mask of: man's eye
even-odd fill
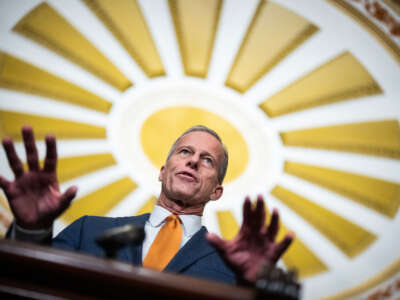
[[[181,154],[185,154],[183,155],[189,154],[189,151],[186,149],[182,149],[181,152]]]
[[[213,163],[212,159],[211,159],[207,157],[205,157],[204,160],[206,164],[210,165],[214,164]]]

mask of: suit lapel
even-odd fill
[[[205,235],[207,231],[205,227],[202,227],[178,252],[170,262],[167,266],[164,271],[179,272],[195,262],[199,259],[215,251],[215,250],[208,242],[205,238]]]
[[[127,252],[128,256],[130,253],[131,257],[128,257],[132,264],[136,266],[142,266],[142,244],[139,244],[141,245],[127,247]]]

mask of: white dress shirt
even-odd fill
[[[165,223],[165,219],[172,213],[161,206],[156,205],[153,210],[148,220],[145,225],[144,229],[146,234],[145,239],[143,243],[142,254],[142,262],[146,256],[148,252],[150,247],[159,231]],[[185,244],[201,227],[201,216],[193,215],[179,215],[181,222],[183,235],[181,241],[180,248],[182,248]]]

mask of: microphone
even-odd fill
[[[96,242],[99,246],[103,248],[108,258],[115,258],[117,252],[123,247],[127,245],[137,245],[143,242],[145,235],[144,227],[131,224],[126,225],[106,230],[102,235],[96,238]]]

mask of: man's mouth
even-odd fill
[[[177,173],[178,176],[185,179],[189,181],[197,181],[197,179],[192,173],[184,171]]]

